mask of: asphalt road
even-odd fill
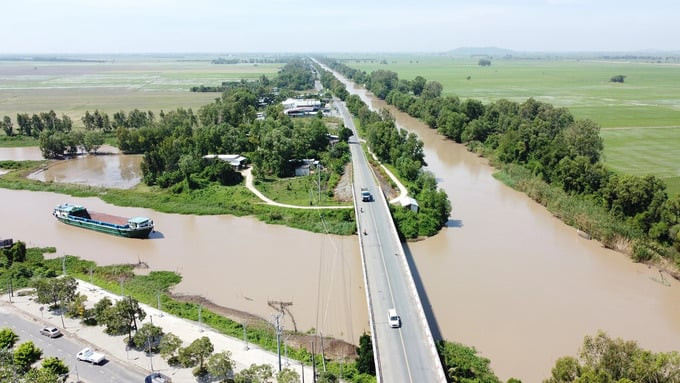
[[[386,201],[379,188],[358,141],[354,124],[344,104],[337,102],[338,108],[344,120],[345,126],[353,130],[355,134],[350,140],[350,148],[352,156],[354,189],[359,207],[357,222],[362,240],[368,283],[367,289],[372,301],[372,312],[375,325],[373,341],[377,343],[378,369],[382,382],[435,382],[442,381],[443,376],[441,364],[427,341],[431,336],[429,330],[418,314],[420,302],[415,299],[409,283],[413,279],[404,265],[404,253],[399,240],[393,230],[392,218]],[[395,308],[402,322],[401,328],[391,328],[388,323],[388,312],[390,308]],[[367,188],[375,200],[368,202],[361,201],[361,188]]]
[[[113,383],[144,382],[145,375],[134,368],[120,364],[110,360],[99,366],[76,360],[76,354],[84,348],[90,346],[77,339],[67,336],[51,339],[40,334],[40,329],[43,327],[41,323],[35,322],[5,311],[0,308],[0,328],[9,327],[19,336],[18,344],[30,340],[43,351],[43,358],[47,356],[55,356],[60,358],[68,365],[70,372],[68,382],[76,382],[78,376],[83,382],[93,383],[108,382]]]

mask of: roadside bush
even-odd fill
[[[42,362],[42,368],[50,371],[57,375],[63,375],[68,373],[69,369],[67,365],[60,359],[56,357],[46,357]]]
[[[13,330],[9,328],[2,328],[0,331],[0,349],[11,349],[19,338],[17,334]]]
[[[40,359],[42,355],[42,351],[31,341],[27,341],[19,345],[14,352],[14,362],[18,370],[22,372],[26,372],[30,367],[33,363]]]

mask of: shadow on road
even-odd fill
[[[416,266],[413,260],[411,251],[407,243],[402,243],[406,259],[410,268],[417,292],[421,301],[425,315],[433,337],[435,341],[442,340],[441,330],[437,322],[430,302],[424,287],[420,276]]]

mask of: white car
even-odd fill
[[[78,352],[76,356],[77,360],[81,361],[85,361],[94,364],[98,365],[102,363],[106,360],[106,355],[96,352],[89,348],[86,348]]]
[[[40,331],[41,334],[51,338],[55,338],[61,336],[62,334],[58,328],[51,326],[47,326],[49,327],[43,327]]]
[[[401,325],[401,320],[395,309],[389,309],[388,312],[388,321],[391,328],[399,328]]]

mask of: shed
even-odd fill
[[[209,154],[202,157],[208,159],[212,159],[216,158],[224,161],[229,162],[232,167],[237,170],[242,168],[246,165],[247,158],[243,156],[235,154]]]
[[[414,198],[406,196],[400,200],[400,203],[403,208],[407,208],[417,213],[419,210],[419,206],[417,202]]]

